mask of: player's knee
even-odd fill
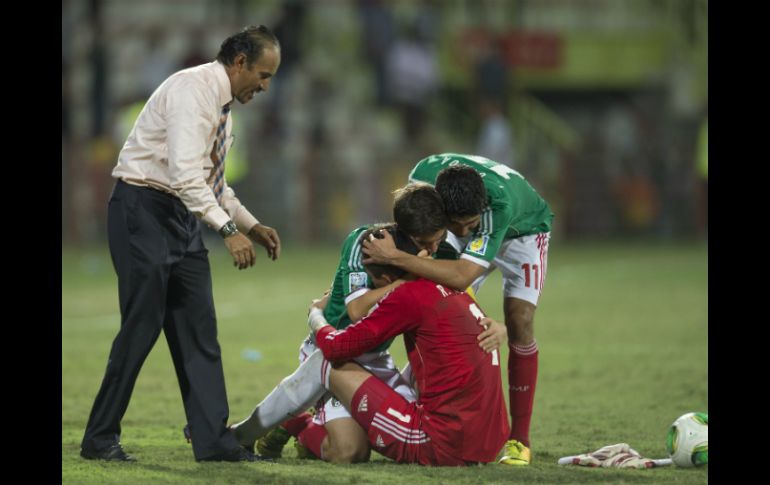
[[[345,441],[335,443],[330,443],[328,449],[324,451],[324,458],[331,463],[344,464],[361,463],[369,460],[370,450],[368,443],[364,443]]]

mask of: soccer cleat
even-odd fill
[[[282,426],[277,426],[257,441],[256,447],[259,455],[272,458],[280,458],[282,455],[282,450],[291,437],[291,435]]]
[[[318,459],[309,449],[300,443],[298,439],[295,439],[295,444],[294,442],[295,449],[297,453],[297,457],[300,459],[307,459],[314,460]]]
[[[499,464],[518,466],[525,466],[530,464],[531,460],[531,452],[529,448],[517,440],[512,439],[507,441],[503,448],[502,456],[498,461]]]

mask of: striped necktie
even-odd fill
[[[208,181],[211,186],[218,203],[221,203],[221,198],[223,193],[224,183],[224,162],[227,150],[225,142],[226,136],[226,126],[228,115],[230,111],[230,103],[223,106],[216,134],[216,139],[212,149],[211,156],[214,166],[214,172]]]

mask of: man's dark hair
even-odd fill
[[[435,188],[443,200],[447,214],[451,217],[466,217],[480,215],[487,206],[487,193],[481,176],[474,168],[464,165],[454,165],[441,170],[437,176]]]
[[[400,230],[415,237],[431,235],[440,230],[445,229],[448,223],[444,202],[438,192],[430,185],[423,183],[410,183],[405,186],[394,191],[393,217]]]
[[[372,235],[378,239],[384,238],[383,231],[389,232],[393,238],[396,248],[409,254],[416,255],[419,251],[419,249],[409,236],[394,223],[386,223],[384,224],[377,224],[365,231],[360,240],[361,244]],[[364,264],[365,268],[375,277],[380,278],[385,274],[389,275],[393,280],[404,276],[407,272],[400,268],[393,265],[377,264]]]
[[[250,68],[261,56],[266,46],[272,45],[280,49],[280,45],[278,40],[274,34],[264,25],[246,27],[240,32],[229,37],[222,43],[216,59],[224,65],[229,66],[233,64],[236,56],[242,53],[246,55],[247,68]]]

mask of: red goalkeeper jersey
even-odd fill
[[[478,345],[477,337],[482,330],[478,322],[484,315],[472,298],[464,292],[458,292],[426,279],[418,279],[401,285],[381,300],[378,307],[368,316],[343,330],[337,331],[332,327],[324,327],[317,335],[317,344],[327,359],[333,361],[350,359],[368,351],[390,338],[402,333],[419,396],[418,403],[424,408],[423,428],[435,444],[451,455],[467,461],[488,462],[494,460],[509,435],[507,411],[503,396],[498,351],[486,354]]]

